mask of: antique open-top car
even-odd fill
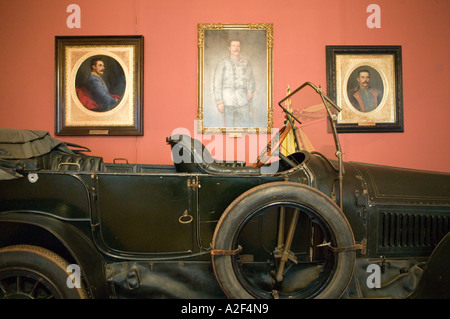
[[[101,157],[87,155],[84,148],[54,139],[47,132],[1,129],[0,135],[0,298],[361,298],[429,298],[450,296],[449,269],[450,174],[343,161],[334,117],[339,108],[315,85],[305,82],[278,103],[286,115],[286,123],[263,150],[253,165],[237,162],[225,162],[214,159],[202,142],[187,135],[174,134],[166,139],[172,150],[173,165],[104,163]],[[299,110],[293,101],[305,87],[320,98],[330,134],[334,137],[335,159],[302,147],[300,125],[307,117],[318,114],[310,109]],[[286,155],[278,150],[288,136],[293,136],[296,151]]]

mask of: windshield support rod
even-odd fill
[[[339,196],[339,204],[342,210],[343,208],[343,179],[344,171],[343,160],[343,156],[334,120],[335,115],[330,111],[329,104],[336,110],[334,111],[340,112],[341,108],[334,103],[327,95],[325,95],[320,87],[319,88],[310,82],[305,82],[288,95],[278,102],[279,105],[285,113],[289,115],[287,118],[291,123],[292,128],[295,128],[294,120],[300,124],[302,124],[293,114],[282,105],[283,102],[290,98],[295,94],[306,86],[310,86],[312,88],[320,95],[327,112],[336,148],[336,154],[335,154],[338,159]],[[298,145],[297,137],[295,133],[295,137]],[[290,115],[292,119],[288,119]]]

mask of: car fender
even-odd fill
[[[66,251],[70,254],[76,264],[80,266],[87,286],[92,298],[104,298],[108,296],[108,289],[105,278],[105,261],[89,238],[79,230],[67,222],[48,216],[37,213],[17,212],[6,212],[0,214],[0,225],[9,224],[7,229],[14,225],[38,230],[40,234],[51,235],[48,237],[58,242],[53,244],[62,245]],[[27,237],[32,234],[27,233],[25,234],[14,234],[14,238],[21,242],[11,242],[11,239],[0,237],[0,245],[7,243],[7,245],[20,244],[33,244],[27,242]]]
[[[433,251],[424,269],[424,272],[416,290],[412,295],[411,298],[418,299],[439,299],[443,298],[446,299],[450,298],[450,271],[449,273],[450,265],[450,233],[449,231],[439,243]]]

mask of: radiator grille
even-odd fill
[[[389,248],[394,247],[431,247],[436,246],[439,242],[450,230],[449,226],[450,216],[446,215],[413,213],[382,212],[380,215],[380,228],[381,230],[379,243],[381,247]]]

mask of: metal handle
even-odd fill
[[[128,160],[125,158],[114,158],[113,161],[114,165],[115,164],[119,161],[124,161],[126,165],[127,163],[128,165]]]
[[[193,220],[193,216],[188,214],[188,212],[186,209],[183,214],[179,217],[178,221],[183,224],[187,224],[192,222]]]
[[[73,165],[78,167],[78,171],[82,170],[81,169],[81,167],[79,163],[74,163],[66,162],[62,162],[64,163],[59,163],[57,169],[59,171],[61,166],[66,165],[70,166]]]

